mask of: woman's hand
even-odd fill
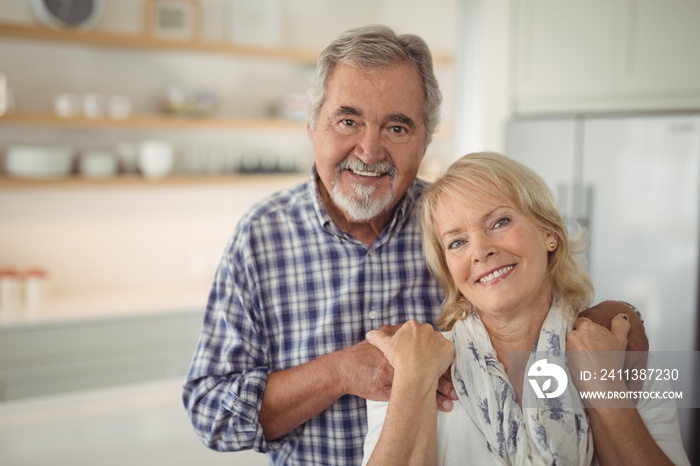
[[[621,392],[628,390],[623,375],[629,363],[646,366],[646,351],[625,352],[630,325],[630,317],[624,313],[615,316],[611,321],[609,330],[585,318],[577,318],[573,330],[568,333],[566,346],[569,368],[575,385],[580,391]],[[591,423],[596,453],[600,464],[666,465],[672,464],[651,435],[631,399],[590,399],[584,400]],[[588,371],[587,377],[580,377],[582,371]],[[638,355],[630,359],[629,354]]]
[[[625,351],[627,343],[627,338],[630,328],[629,318],[627,314],[621,313],[614,317],[611,322],[609,330],[585,317],[579,317],[574,324],[574,329],[569,332],[567,336],[567,351]]]
[[[434,402],[439,380],[454,359],[454,344],[428,324],[418,324],[414,319],[407,322],[392,335],[391,330],[383,329],[372,331],[367,334],[367,341],[379,349],[394,369],[394,375],[390,399],[381,433],[367,465],[431,465],[437,462],[437,411]]]
[[[625,362],[625,349],[627,345],[627,336],[630,329],[629,317],[623,313],[614,317],[610,323],[611,329],[609,330],[584,317],[580,317],[575,321],[574,328],[567,335],[566,347],[569,367],[574,383],[579,390],[626,390],[624,383],[620,384],[620,377],[615,377],[623,367]],[[585,372],[589,374],[588,380],[579,376]],[[613,377],[603,377],[603,374],[613,374]]]
[[[448,368],[454,359],[454,345],[440,333],[434,330],[430,324],[419,324],[414,320],[409,320],[395,334],[391,335],[382,329],[368,332],[366,337],[368,341],[382,352],[394,369],[395,374],[401,372],[405,376],[413,376],[418,379],[423,378],[430,380],[438,380]]]
[[[644,352],[648,351],[649,347],[648,339],[646,335],[643,323],[637,310],[631,304],[620,301],[615,301],[610,300],[603,301],[579,314],[580,317],[586,317],[595,323],[601,325],[606,328],[610,328],[612,319],[622,313],[628,314],[631,327],[627,337],[627,351]]]

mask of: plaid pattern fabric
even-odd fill
[[[420,228],[413,215],[417,197],[427,184],[417,179],[397,207],[394,218],[370,248],[342,231],[331,221],[320,199],[313,169],[309,182],[276,194],[255,207],[240,222],[218,268],[209,298],[200,339],[184,386],[183,399],[195,429],[205,444],[216,450],[233,451],[252,448],[268,454],[273,465],[360,465],[366,426],[365,400],[345,395],[325,411],[277,441],[266,443],[258,417],[268,373],[293,367],[359,342],[369,330],[414,318],[421,322],[434,322],[444,293],[426,268],[421,247]]]

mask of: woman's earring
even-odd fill
[[[549,243],[549,246],[553,251],[554,249],[555,248],[557,244],[557,240],[555,239],[553,240]]]

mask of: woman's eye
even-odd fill
[[[455,241],[451,241],[448,245],[448,249],[455,249],[467,243],[463,240],[453,240]]]
[[[496,221],[494,225],[494,228],[499,228],[503,227],[507,225],[511,222],[511,219],[506,217],[505,217]]]

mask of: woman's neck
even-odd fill
[[[530,353],[540,334],[542,326],[547,316],[552,303],[552,298],[549,294],[548,297],[537,304],[526,308],[516,309],[511,312],[495,315],[487,313],[480,313],[480,317],[488,333],[499,360],[508,369],[508,353],[512,351],[524,351]]]
[[[481,319],[489,334],[491,342],[496,352],[497,357],[503,366],[514,389],[517,404],[521,403],[525,369],[532,349],[540,335],[541,329],[551,307],[552,301],[551,297],[541,304],[532,308],[519,310],[506,316],[498,316],[480,315]]]

